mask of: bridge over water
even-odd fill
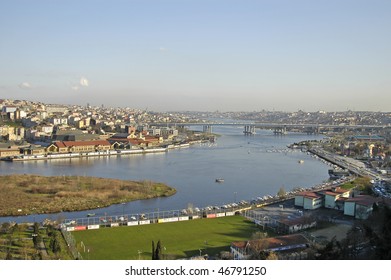
[[[379,130],[388,128],[391,129],[391,126],[381,125],[344,125],[326,124],[304,123],[298,123],[294,124],[290,123],[270,123],[248,122],[210,122],[194,123],[188,122],[190,123],[151,123],[150,126],[159,126],[182,127],[203,126],[203,132],[212,133],[212,126],[240,126],[244,127],[243,134],[256,134],[255,129],[267,129],[274,130],[274,134],[285,134],[289,131],[293,131],[296,130],[310,134],[317,134],[321,132],[328,131],[346,131],[350,130],[363,132],[365,131],[374,132]]]

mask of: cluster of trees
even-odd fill
[[[32,259],[37,260],[42,258],[39,252],[35,247],[35,243],[31,243],[37,241],[37,238],[33,236],[32,241],[25,237],[27,225],[12,224],[7,222],[1,224],[0,231],[0,243],[4,244],[0,248],[0,254],[1,258],[8,260],[19,259]],[[35,227],[32,232],[36,231]]]
[[[316,259],[327,260],[332,260],[365,259],[391,260],[391,209],[386,206],[380,208],[375,205],[374,204],[373,213],[367,220],[355,223],[350,230],[349,230],[345,239],[338,241],[334,238],[323,247],[317,249],[315,256]]]
[[[49,244],[49,248],[52,252],[56,254],[60,252],[61,252],[61,248],[60,241],[62,239],[61,234],[59,231],[55,230],[52,226],[48,226],[47,228],[47,232],[48,236],[50,239]]]
[[[25,224],[20,224],[2,223],[0,226],[0,259],[5,259],[9,260],[14,259],[34,260],[49,259],[66,259],[70,258],[69,254],[66,247],[64,247],[64,242],[60,231],[59,231],[52,226],[48,225],[42,228],[39,223],[34,223],[33,225]]]

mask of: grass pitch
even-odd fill
[[[194,220],[170,223],[110,228],[102,228],[98,230],[91,230],[76,232],[72,232],[75,238],[80,252],[84,259],[101,260],[151,260],[152,240],[157,244],[158,240],[161,241],[164,257],[167,259],[174,259],[190,257],[200,255],[200,248],[202,255],[207,254],[212,257],[222,251],[228,251],[231,241],[247,240],[250,239],[252,234],[259,230],[254,224],[240,216],[233,216],[223,218]],[[81,246],[81,242],[85,245]]]

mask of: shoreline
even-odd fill
[[[27,161],[44,160],[58,159],[79,158],[91,157],[110,156],[117,156],[135,154],[163,153],[168,151],[172,149],[186,148],[190,146],[190,143],[183,143],[185,144],[173,145],[169,145],[166,147],[160,147],[143,149],[121,150],[109,150],[93,152],[71,153],[61,153],[38,155],[24,155],[9,157],[1,158],[1,160],[11,162]]]
[[[163,183],[153,182],[148,180],[140,181],[135,181],[83,176],[47,176],[27,174],[0,175],[1,180],[0,187],[0,218],[13,217],[17,217],[46,214],[46,215],[57,214],[65,212],[77,212],[103,208],[118,204],[126,203],[134,201],[163,197],[168,197],[177,193],[176,189]]]

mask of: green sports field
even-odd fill
[[[84,259],[103,260],[151,259],[152,239],[156,244],[159,239],[162,245],[164,256],[168,259],[174,259],[190,257],[200,255],[200,249],[202,255],[207,254],[211,256],[217,255],[221,251],[228,251],[231,241],[246,240],[255,232],[259,229],[252,223],[240,216],[234,216],[223,218],[194,220],[161,224],[154,224],[137,226],[108,228],[103,228],[96,230],[90,230],[75,232],[72,233],[76,240],[80,252]],[[85,246],[80,246],[81,242]]]

